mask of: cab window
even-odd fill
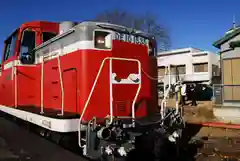
[[[24,61],[22,61],[22,63],[27,64],[32,64],[34,60],[32,59],[34,59],[34,55],[33,50],[36,46],[36,35],[35,31],[29,30],[25,30],[23,33],[21,41],[20,52],[20,56],[21,58],[25,57]]]
[[[4,61],[8,60],[10,57],[14,56],[14,52],[16,47],[17,40],[19,31],[17,30],[12,36],[5,41],[5,46],[4,57]]]
[[[36,44],[36,36],[34,31],[29,30],[25,30],[23,33],[22,39],[21,41],[20,54],[22,55],[26,53],[29,53],[35,48]]]

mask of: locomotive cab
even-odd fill
[[[9,62],[21,60],[21,64],[34,64],[34,58],[35,56],[31,53],[35,47],[39,45],[57,35],[59,31],[57,23],[47,22],[31,22],[23,24],[20,28],[19,28],[14,31],[4,42],[4,48],[2,56],[2,66],[6,65]],[[32,57],[32,61],[28,60]],[[29,62],[24,62],[27,61]]]
[[[58,34],[58,24],[50,22],[30,22],[22,25],[17,29],[5,40],[4,44],[4,48],[2,56],[2,62],[1,75],[0,80],[2,84],[0,91],[2,95],[0,102],[4,105],[11,107],[17,106],[16,99],[17,101],[16,95],[14,92],[16,87],[14,87],[14,66],[18,65],[22,65],[33,64],[34,58],[30,53],[36,46]]]

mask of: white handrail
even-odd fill
[[[44,97],[43,99],[44,95],[44,92],[43,94],[44,90],[44,54],[42,57],[41,73],[41,109],[40,113],[43,114],[44,113],[43,109]]]
[[[171,71],[170,70],[171,66],[169,64],[167,68],[168,70],[167,69],[168,73],[168,85],[169,85],[167,90],[166,91],[165,93],[165,84],[164,87],[164,97],[162,101],[161,102],[161,111],[160,109],[161,118],[164,119],[165,115],[166,101],[167,98],[169,94],[171,87]]]
[[[109,78],[110,84],[109,82],[110,86],[109,90],[110,98],[110,122],[108,122],[108,126],[109,125],[112,123],[113,119],[113,103],[112,88],[112,77],[111,79],[112,75],[112,59],[109,59]]]
[[[15,107],[16,109],[18,104],[17,101],[18,99],[17,98],[18,94],[17,96],[18,91],[17,86],[17,71],[16,64],[17,66],[16,61],[14,61],[14,65],[12,70],[14,71],[12,71],[14,76],[15,76],[14,79],[14,84],[15,88],[14,86],[15,90],[14,89],[15,94],[14,92],[15,97],[14,101],[15,103]]]
[[[133,118],[132,122],[133,120],[132,124],[135,128],[135,106],[137,99],[138,96],[140,92],[141,86],[141,84],[140,82],[139,84],[136,95],[135,95],[132,105],[132,120]],[[138,69],[139,71],[138,72],[140,80],[141,83],[141,81],[141,68],[142,70],[141,65],[141,63],[138,59],[137,61],[138,65]]]
[[[56,58],[58,59],[58,63],[59,75],[60,79],[61,93],[62,96],[60,97],[62,98],[61,103],[61,114],[63,117],[64,113],[64,92],[63,81],[61,67],[60,55]]]
[[[79,146],[82,147],[81,142],[81,122],[86,110],[89,103],[91,97],[95,88],[95,87],[100,75],[106,60],[110,60],[110,66],[111,64],[111,60],[117,60],[130,61],[134,61],[138,63],[139,71],[139,75],[141,75],[141,62],[139,60],[135,59],[122,58],[114,57],[105,57],[101,64],[98,72],[92,87],[87,99],[86,103],[85,104],[79,120],[78,133],[79,139],[78,137]],[[134,107],[139,93],[141,88],[141,83],[139,83],[139,86],[136,94],[133,101],[132,106],[132,117],[133,125],[135,125],[134,121],[135,117],[135,112]],[[112,102],[110,102],[110,121],[109,120],[108,124],[111,124],[113,120],[113,113],[112,114],[111,110],[113,111]],[[109,75],[110,79],[110,83],[111,83],[112,76],[112,70],[112,66],[111,65],[110,70]],[[112,89],[112,84],[111,84],[110,85],[110,101],[112,100],[112,94],[111,87]]]

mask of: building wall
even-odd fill
[[[186,73],[184,74],[180,74],[180,79],[182,79],[186,81],[208,81],[211,79],[212,75],[212,64],[216,64],[219,68],[219,55],[210,52],[195,50],[197,51],[190,50],[194,52],[183,53],[177,54],[179,53],[169,54],[162,54],[164,55],[159,54],[158,61],[158,66],[160,67],[167,66],[168,64],[180,66],[178,65],[185,65],[186,69]],[[207,72],[194,72],[194,64],[198,64],[201,63],[208,63],[208,67]],[[159,82],[165,82],[169,80],[167,76],[163,76],[163,74],[159,75]],[[172,78],[171,82],[174,83],[176,81],[176,77],[173,73],[171,80]],[[159,72],[162,73],[164,72]]]
[[[231,58],[235,58],[240,57],[240,48],[234,48],[236,49],[226,52],[222,53],[221,56],[222,59]],[[221,45],[220,49],[222,50],[220,51],[224,51],[228,49],[229,49],[229,43],[232,41],[240,40],[240,35],[238,35],[228,41]]]
[[[224,98],[225,101],[240,101],[240,78],[239,74],[240,64],[240,58],[229,58],[223,60],[223,82],[224,86],[223,90]]]
[[[227,51],[229,49],[229,43],[232,41],[240,40],[240,35],[238,35],[233,38],[229,40],[220,46],[220,50],[222,51],[226,51],[226,52],[221,53],[221,57],[222,69],[221,67],[222,75],[222,84],[224,85],[222,90],[223,96],[223,103],[224,105],[230,103],[228,102],[232,102],[236,104],[236,106],[238,106],[240,101],[240,76],[239,72],[240,66],[240,48],[236,48],[233,50],[231,50]]]

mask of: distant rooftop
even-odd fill
[[[213,43],[213,46],[217,47],[215,48],[220,48],[220,46],[229,40],[236,36],[240,34],[240,26],[238,25],[233,25],[233,27],[232,27],[226,32],[225,33],[222,38],[221,38]]]
[[[219,54],[217,53],[205,50],[203,50],[196,48],[190,47],[188,48],[183,48],[171,50],[162,52],[158,52],[158,53],[157,57],[166,56],[172,55],[181,54],[191,53],[193,57],[194,56],[200,55],[215,54]]]
[[[164,56],[162,55],[166,56],[164,55],[180,54],[188,53],[195,52],[199,52],[203,51],[197,48],[189,47],[187,48],[183,48],[175,49],[167,51],[162,52],[158,52],[158,56]]]

